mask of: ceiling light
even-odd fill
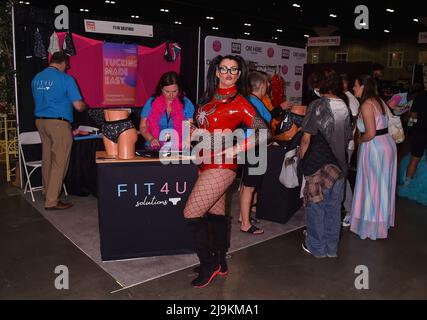
[[[174,23],[180,25],[183,23],[179,21],[175,21]]]
[[[333,18],[337,18],[337,15],[331,13],[329,16]]]
[[[139,16],[137,15],[132,15],[131,18],[139,18]]]
[[[89,10],[87,9],[83,10],[86,12],[89,12]]]
[[[368,25],[364,22],[360,23],[361,26],[365,26]]]
[[[115,4],[115,1],[110,1],[110,4]]]
[[[414,18],[413,20],[414,22],[418,22],[420,21],[416,18]]]
[[[214,20],[214,17],[208,16],[205,18],[209,20]]]
[[[108,0],[106,0],[105,3],[110,3],[110,1]]]
[[[390,9],[388,8],[385,10],[391,13],[395,12],[394,11],[394,9]]]
[[[283,32],[283,30],[281,29],[276,29],[277,32]]]
[[[272,37],[273,40],[278,40],[278,37]]]
[[[219,28],[217,27],[212,27],[213,30],[219,30]]]
[[[80,9],[81,12],[85,11],[83,10],[85,9]]]
[[[250,27],[252,25],[249,23],[244,23],[244,26],[246,26]]]
[[[162,12],[167,12],[165,13],[169,12],[169,9],[163,9],[163,8],[159,10]]]
[[[30,2],[25,2],[26,5],[30,5]]]
[[[386,33],[390,33],[390,31],[386,29],[383,31]]]
[[[19,4],[24,4],[24,1],[19,1]]]
[[[295,3],[294,2],[293,7],[300,8],[301,6],[299,4]]]
[[[304,37],[309,38],[310,36],[311,35],[305,34]]]
[[[248,36],[251,34],[248,32],[243,33]]]

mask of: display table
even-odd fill
[[[104,151],[96,153],[97,176],[98,186],[98,203],[100,242],[102,260],[116,260],[150,256],[165,255],[193,252],[193,242],[183,216],[185,204],[198,176],[198,167],[192,164],[173,164],[165,165],[160,162],[158,158],[149,158],[137,157],[131,160],[119,160],[108,156]]]
[[[299,196],[300,194],[300,188],[289,189],[280,183],[279,178],[286,151],[282,147],[276,146],[269,146],[267,149],[267,156],[268,161],[267,170],[263,179],[262,184],[258,191],[257,204],[257,210],[256,217],[262,219],[273,221],[281,223],[286,223],[302,205],[302,201]]]

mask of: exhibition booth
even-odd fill
[[[101,17],[97,20],[89,20],[77,14],[70,14],[70,28],[66,30],[55,30],[54,22],[56,17],[54,12],[32,7],[16,6],[14,16],[15,39],[18,83],[17,89],[19,124],[19,132],[35,131],[34,105],[31,90],[31,81],[35,75],[46,67],[52,50],[52,44],[70,52],[70,68],[67,72],[75,78],[89,110],[81,114],[75,112],[72,126],[74,138],[69,169],[65,184],[70,194],[80,196],[97,195],[101,254],[104,261],[193,252],[192,243],[182,214],[186,201],[197,178],[198,168],[193,164],[181,164],[163,165],[158,158],[134,154],[122,158],[111,155],[102,140],[106,111],[128,111],[130,119],[138,131],[141,109],[154,92],[160,76],[167,71],[176,71],[182,78],[186,95],[195,105],[204,89],[207,69],[211,59],[217,55],[237,54],[243,56],[251,70],[265,71],[273,78],[278,79],[282,97],[296,105],[301,105],[303,101],[303,72],[307,57],[306,49],[282,46],[272,43],[213,36],[201,29],[173,25],[142,25],[111,21],[111,17]],[[295,148],[290,137],[286,144],[275,144],[268,152],[267,169],[262,187],[259,191],[257,217],[285,224],[301,206],[300,187],[287,188],[278,180],[288,147]],[[27,148],[24,152],[28,160],[40,157],[40,150]],[[144,149],[142,138],[139,134],[134,150]],[[40,177],[33,175],[33,185],[40,185]]]

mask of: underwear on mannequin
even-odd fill
[[[128,118],[129,119],[125,119],[116,121],[105,121],[102,128],[102,131],[105,137],[115,143],[119,142],[118,141],[118,138],[120,134],[127,130],[134,128],[132,121]]]

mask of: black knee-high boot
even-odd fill
[[[221,268],[219,274],[222,275],[226,275],[228,272],[228,268],[226,260],[226,254],[228,249],[230,245],[229,238],[229,220],[227,216],[209,214],[208,217],[209,223],[211,226],[211,242],[212,250],[214,254],[217,258]]]
[[[228,268],[226,260],[226,253],[229,248],[230,244],[229,239],[229,221],[228,217],[218,215],[208,214],[208,230],[209,234],[210,248],[212,256],[216,258],[221,268],[218,274],[222,276],[227,275],[228,271]],[[200,272],[200,266],[196,266],[193,270],[193,272],[198,273]]]
[[[190,219],[186,219],[187,221],[193,236],[196,252],[198,257],[200,261],[200,268],[199,275],[190,283],[195,287],[201,288],[207,286],[218,273],[220,269],[217,257],[213,256],[210,249],[210,245],[208,227],[208,222],[207,218],[194,218]]]

